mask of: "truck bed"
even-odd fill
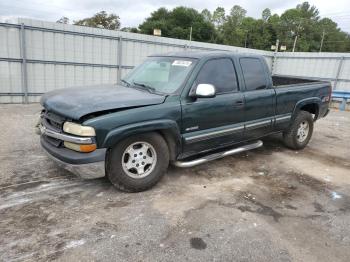
[[[275,88],[279,88],[291,85],[306,84],[322,82],[323,81],[318,80],[301,78],[294,77],[290,77],[282,76],[274,75],[276,76],[272,76],[272,79],[273,85]]]
[[[293,112],[298,103],[303,100],[311,100],[318,101],[328,96],[329,98],[331,91],[331,83],[326,81],[322,81],[313,79],[281,76],[277,75],[272,76],[272,81],[276,96],[276,115],[280,115],[289,114]],[[328,103],[321,103],[323,106],[318,109],[315,108],[311,109],[309,107],[309,112],[316,114],[319,109],[318,117],[322,117],[326,114],[328,107]]]

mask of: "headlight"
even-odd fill
[[[96,135],[95,131],[93,127],[86,126],[82,126],[82,125],[70,122],[65,122],[63,126],[63,131],[67,133],[76,135],[81,136],[94,136]]]

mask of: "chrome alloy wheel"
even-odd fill
[[[297,130],[297,138],[298,142],[300,142],[301,143],[305,141],[308,136],[309,132],[309,125],[307,121],[302,121],[299,125],[298,129]]]
[[[149,175],[154,169],[156,165],[157,161],[157,155],[155,150],[153,146],[146,142],[135,142],[127,147],[123,154],[122,159],[122,166],[125,173],[132,178],[137,179],[143,178]]]

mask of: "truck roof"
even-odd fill
[[[244,56],[245,57],[249,56],[254,57],[264,57],[261,55],[249,53],[240,53],[229,51],[182,51],[180,52],[171,52],[160,54],[155,54],[150,56],[153,57],[160,57],[158,56],[165,57],[183,57],[190,58],[199,59],[207,57],[214,57],[222,55],[233,56],[240,57]]]

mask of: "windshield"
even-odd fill
[[[159,92],[169,94],[174,93],[181,85],[185,80],[188,74],[194,66],[195,61],[194,59],[174,57],[152,57],[145,60],[142,64],[137,67],[121,81],[128,86],[134,86],[146,89],[150,91]]]

